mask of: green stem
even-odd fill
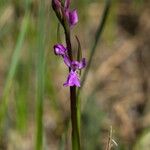
[[[80,143],[79,132],[78,121],[77,117],[78,119],[77,112],[77,107],[78,109],[77,105],[76,92],[76,87],[74,86],[72,87],[70,87],[70,92],[71,108],[71,114],[72,130],[72,150],[80,150]]]
[[[38,59],[37,66],[37,79],[36,83],[37,87],[36,92],[37,92],[36,103],[36,142],[35,149],[38,150],[42,150],[43,148],[43,108],[44,102],[43,104],[44,98],[44,80],[45,62],[45,51],[44,53],[45,45],[45,11],[45,3],[41,0],[40,1],[39,14],[38,31],[38,40],[37,38],[38,44],[38,52],[37,61]]]
[[[95,54],[97,45],[98,45],[98,42],[101,37],[102,33],[106,23],[106,19],[107,19],[110,7],[111,1],[112,0],[106,0],[106,2],[104,10],[102,15],[102,19],[100,21],[95,37],[95,39],[93,43],[92,49],[91,50],[90,55],[87,66],[82,78],[81,85],[80,89],[77,91],[77,99],[79,96],[80,92],[82,89],[85,82],[87,78],[88,72],[89,74],[89,69],[90,69],[94,54]]]

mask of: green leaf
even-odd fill
[[[78,45],[77,57],[77,61],[80,61],[82,58],[82,54],[81,45],[78,37],[76,36],[75,35]]]
[[[6,113],[9,101],[8,97],[10,92],[11,87],[13,83],[14,76],[16,72],[16,70],[19,60],[21,53],[22,47],[25,37],[28,25],[29,19],[29,14],[26,14],[22,22],[21,28],[20,31],[17,42],[15,49],[13,53],[11,62],[9,63],[11,64],[10,67],[6,81],[4,88],[3,96],[2,98],[2,102],[0,106],[0,123],[2,123]]]

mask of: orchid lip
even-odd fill
[[[65,86],[75,86],[80,87],[80,83],[78,73],[77,75],[76,71],[71,70],[67,78],[67,81],[62,85]]]

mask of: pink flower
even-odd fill
[[[67,76],[67,81],[62,85],[67,86],[75,86],[80,87],[80,83],[79,76],[77,72],[77,70],[81,70],[81,69],[85,68],[86,64],[86,62],[85,58],[81,58],[83,59],[80,61],[73,60],[73,61],[70,60],[67,53],[67,48],[66,48],[61,44],[57,44],[55,45],[54,46],[54,52],[55,54],[63,57],[64,63],[72,70],[69,73],[68,78]]]

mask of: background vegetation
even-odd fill
[[[70,149],[70,107],[68,94],[69,94],[68,88],[64,88],[62,85],[66,78],[67,72],[65,65],[53,54],[53,46],[57,40],[57,20],[51,6],[51,0],[0,0],[0,150],[34,150],[32,149],[65,150]],[[150,9],[150,2],[147,0],[112,0],[111,6],[106,24],[101,38],[99,41],[89,74],[81,94],[82,123],[81,130],[82,136],[81,141],[83,149],[88,150],[98,150],[105,149],[108,139],[111,125],[113,129],[113,139],[118,145],[113,144],[113,149],[124,150],[150,150],[150,113],[149,109],[150,103],[150,91],[149,87],[150,79],[149,75],[150,71]],[[83,55],[88,59],[100,19],[106,2],[103,0],[75,0],[72,5],[78,9],[79,15],[79,23],[73,31],[73,34],[78,36],[82,45]],[[76,42],[73,36],[74,46],[74,50],[76,47]],[[62,41],[65,37],[61,37]],[[43,124],[40,120],[43,119]]]

